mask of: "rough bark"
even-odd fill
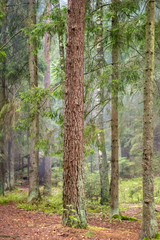
[[[104,123],[103,125],[103,121],[104,122],[103,112],[102,110],[98,117],[98,126],[101,131],[98,135],[98,143],[99,163],[100,180],[101,186],[101,198],[100,203],[103,205],[108,203],[109,201],[109,179],[108,174],[109,170],[108,166],[107,157],[105,146]],[[103,44],[102,40],[103,38],[103,27],[102,20],[103,16],[102,9],[99,7],[102,6],[102,0],[97,0],[96,5],[97,3],[97,16],[98,14],[97,21],[98,28],[97,31],[97,60],[99,68],[100,68],[101,65],[101,68],[97,73],[99,76],[103,74],[104,57]],[[104,93],[103,89],[98,89],[98,94],[99,102],[102,102],[104,99]]]
[[[40,197],[39,186],[38,167],[38,158],[39,152],[37,148],[36,150],[36,143],[38,139],[39,131],[39,117],[38,113],[34,113],[33,119],[30,126],[30,156],[29,175],[29,190],[28,201],[31,201],[39,198]],[[30,87],[31,91],[34,91],[34,88],[38,86],[37,63],[37,55],[32,52],[35,50],[36,45],[35,41],[34,43],[29,42],[29,65],[30,83]],[[29,0],[29,6],[28,4],[29,10],[29,24],[36,24],[36,0]]]
[[[44,57],[47,68],[45,72],[44,81],[44,85],[46,89],[50,84],[50,46],[51,38],[49,33],[47,32],[45,32],[44,39]],[[45,153],[44,170],[44,192],[43,190],[44,195],[51,195],[52,184],[51,183],[51,157],[47,155],[49,153],[47,152]],[[46,0],[46,14],[47,16],[50,12],[51,7],[50,4],[50,0]],[[46,104],[46,108],[49,107],[49,100],[47,100]],[[51,20],[47,19],[46,22],[49,23],[50,21]]]
[[[112,106],[111,121],[111,172],[110,193],[110,216],[112,217],[115,215],[119,215],[119,205],[118,186],[119,176],[118,155],[118,149],[119,151],[118,144],[118,82],[117,84],[118,76],[118,50],[117,37],[113,33],[112,37],[114,38],[114,42],[112,46],[112,100],[111,102]],[[118,22],[116,7],[118,7],[114,4],[117,4],[118,0],[112,0],[112,3],[115,5],[114,12],[114,14],[112,18],[112,34],[117,26]]]
[[[144,105],[143,128],[143,157],[142,161],[143,171],[143,219],[141,232],[139,238],[141,240],[146,237],[150,239],[155,237],[155,236],[158,231],[158,227],[156,218],[155,214],[154,197],[154,193],[153,174],[152,167],[153,145],[153,100],[154,68],[154,53],[155,31],[155,0],[148,0],[146,7],[146,48],[145,59],[146,63],[144,77],[145,75],[144,90]]]
[[[68,0],[67,32],[66,57],[66,69],[65,92],[65,110],[64,133],[64,158],[63,189],[63,224],[69,226],[84,228],[87,226],[86,213],[85,207],[84,192],[84,178],[83,174],[84,156],[84,142],[83,138],[84,122],[84,94],[83,90],[84,68],[84,24],[85,2],[84,0]]]

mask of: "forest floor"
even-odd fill
[[[140,230],[141,225],[141,221],[132,221],[122,220],[124,221],[114,220],[110,223],[109,216],[98,213],[88,213],[88,222],[89,226],[86,230],[64,227],[61,224],[61,216],[56,214],[46,214],[42,212],[38,212],[22,210],[16,207],[16,203],[12,202],[4,205],[0,204],[0,239],[7,240],[5,239],[26,240],[82,240],[86,239],[97,240],[137,240]],[[142,208],[140,204],[123,204],[125,211],[121,211],[123,215],[131,217],[135,217],[141,219]],[[157,205],[156,208],[158,211],[159,216],[160,205]],[[160,220],[159,225],[160,227]]]

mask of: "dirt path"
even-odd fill
[[[137,240],[140,229],[140,222],[122,221],[115,220],[110,224],[108,217],[103,218],[99,215],[90,215],[88,219],[89,224],[89,228],[86,230],[76,229],[64,227],[61,224],[61,217],[55,214],[51,215],[47,215],[43,213],[31,212],[26,211],[17,209],[15,204],[11,203],[6,205],[0,205],[0,239],[7,240],[5,239],[28,240],[81,240],[85,239],[100,240]],[[140,211],[139,207],[132,205],[127,212],[123,212],[126,216],[128,212],[130,216],[133,215],[136,217]]]

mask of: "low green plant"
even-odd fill
[[[18,189],[17,189],[13,191],[6,191],[4,196],[0,196],[0,204],[9,204],[7,203],[11,202],[21,203],[27,200],[27,193],[25,193]]]
[[[135,203],[142,202],[142,179],[140,178],[134,178],[125,180],[127,179],[120,180],[120,189],[119,193],[120,203]]]
[[[59,192],[55,192],[51,197],[42,197],[42,199],[38,201],[29,203],[20,203],[18,204],[18,208],[23,209],[29,211],[41,211],[46,213],[49,214],[55,213],[62,214],[62,193],[61,191],[57,191]]]
[[[91,237],[95,236],[94,235],[94,232],[90,231],[89,231],[85,233],[85,236],[90,238]]]
[[[127,216],[121,215],[121,220],[134,221],[141,221],[138,219],[133,217],[129,217]]]
[[[109,206],[103,205],[99,205],[101,204],[97,201],[95,201],[87,200],[86,203],[88,212],[95,213],[101,213],[106,214],[109,210]]]
[[[79,224],[80,220],[78,219],[76,213],[75,215],[76,212],[72,205],[73,204],[67,205],[67,208],[62,210],[66,211],[67,215],[69,216],[69,220],[66,222],[70,225],[69,226],[74,228],[79,227]]]
[[[156,238],[149,239],[151,238],[146,237],[142,240],[160,240],[160,233],[157,233],[155,237]]]

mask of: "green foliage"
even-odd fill
[[[156,238],[149,239],[151,238],[146,237],[142,240],[160,240],[160,233],[157,233],[155,237]]]
[[[85,192],[87,199],[92,200],[94,199],[94,196],[96,196],[100,195],[100,182],[99,171],[95,171],[94,173],[90,173],[89,174],[88,169],[85,169]]]
[[[65,211],[69,217],[69,221],[67,221],[67,226],[69,225],[71,227],[75,228],[79,226],[80,221],[77,214],[76,213],[75,215],[76,211],[73,207],[72,204],[65,206],[68,208],[62,210]]]
[[[95,126],[97,125],[93,124],[95,123],[91,121],[84,127],[84,132],[85,148],[85,156],[87,156],[91,154],[94,154],[95,152],[91,147],[95,142],[97,140],[98,134],[103,130],[101,130]]]
[[[90,238],[94,236],[95,233],[93,231],[89,231],[85,233],[85,236]]]
[[[62,192],[60,190],[56,189],[54,189],[54,194],[50,197],[45,197],[38,201],[30,203],[19,203],[18,206],[21,210],[22,209],[29,211],[42,211],[48,214],[56,213],[61,214],[62,212]]]
[[[51,36],[58,33],[59,34],[61,35],[65,33],[66,27],[65,29],[66,21],[66,11],[67,11],[65,7],[61,8],[61,9],[57,7],[57,5],[56,3],[54,11],[51,11],[51,13],[46,15],[45,11],[43,12],[45,13],[40,16],[40,21],[36,24],[34,24],[30,25],[28,21],[28,27],[23,28],[22,30],[24,31],[25,35],[30,36],[30,42],[35,44],[35,48],[34,52],[36,53],[38,51],[40,44],[40,39],[43,38],[45,32],[47,32],[51,34]],[[46,22],[46,19],[50,19],[50,22]],[[53,4],[55,4],[54,2]]]
[[[122,177],[127,175],[127,173],[129,178],[129,173],[130,175],[132,171],[133,173],[132,169],[134,168],[135,163],[132,161],[131,161],[125,157],[121,157],[120,159],[119,157],[119,168],[120,174]]]
[[[27,200],[27,193],[23,193],[25,192],[19,189],[16,189],[12,191],[5,191],[5,195],[4,196],[0,196],[0,204],[9,204],[7,203],[11,202],[21,203]]]
[[[100,205],[99,201],[93,200],[87,200],[86,202],[87,210],[88,212],[93,213],[99,213],[102,218],[106,217],[105,216],[109,211],[109,206],[104,205]]]
[[[5,0],[1,0],[0,5],[0,25],[1,25],[3,21],[2,22],[4,15],[5,17],[6,7],[6,1]]]
[[[122,215],[116,214],[112,216],[112,219],[116,219],[121,220],[121,216]]]
[[[5,57],[6,59],[6,53],[4,51],[0,51],[0,61],[2,61]]]
[[[121,178],[119,186],[120,184],[120,189],[119,193],[120,203],[135,203],[142,202],[142,180],[139,176],[139,178],[126,179],[122,180]],[[155,203],[159,203],[160,201],[160,177],[155,177],[154,180],[154,187]]]
[[[132,178],[134,179],[120,180],[120,190],[119,192],[120,202],[127,203],[137,203],[142,201],[142,182],[141,178]]]
[[[15,129],[17,129],[24,130],[29,128],[30,124],[33,120],[36,115],[37,114],[47,117],[52,117],[53,119],[54,115],[50,107],[51,106],[46,107],[47,102],[52,100],[53,102],[54,98],[54,95],[59,86],[59,84],[54,84],[56,85],[51,85],[47,88],[43,88],[37,87],[31,89],[20,93],[21,101],[21,105],[16,111],[21,113],[21,118],[19,118],[16,124]]]
[[[127,216],[121,215],[121,220],[134,221],[141,221],[138,219],[133,217],[129,217]]]
[[[60,166],[56,166],[52,167],[52,184],[55,188],[56,187],[62,188],[63,175],[62,172],[63,174],[62,164],[62,160],[58,159],[60,158],[55,158],[55,156],[53,157],[57,160],[54,160],[58,163],[59,161]]]

